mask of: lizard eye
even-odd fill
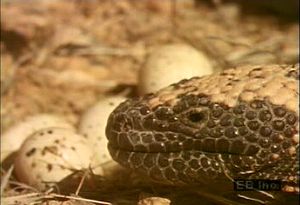
[[[196,123],[197,123],[204,121],[206,118],[206,114],[204,112],[200,111],[196,112],[198,111],[194,112],[196,111],[192,112],[188,114],[188,118],[191,122]]]

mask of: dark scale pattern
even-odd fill
[[[201,95],[182,95],[178,97],[178,101],[173,107],[166,103],[151,108],[143,102],[152,96],[147,96],[138,100],[130,100],[121,104],[110,116],[106,131],[109,142],[109,149],[113,158],[125,167],[129,167],[147,175],[156,180],[179,184],[204,183],[211,180],[227,180],[224,171],[233,178],[238,177],[281,179],[287,180],[287,176],[296,176],[296,156],[292,155],[290,150],[299,145],[295,141],[298,123],[298,115],[282,106],[276,106],[266,101],[256,100],[249,102],[239,102],[236,106],[231,108],[222,104],[211,102],[209,96]]]

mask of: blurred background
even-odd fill
[[[2,104],[1,115],[2,119],[1,126],[2,130],[18,119],[30,114],[41,112],[58,112],[68,116],[69,120],[76,124],[78,114],[93,102],[100,95],[104,95],[118,87],[117,92],[135,85],[137,80],[137,72],[143,63],[146,55],[153,47],[165,43],[184,42],[192,45],[206,54],[216,70],[244,64],[281,63],[293,63],[298,62],[298,36],[299,32],[298,23],[298,0],[249,1],[235,0],[165,0],[161,1],[153,0],[69,0],[65,1],[57,0],[30,0],[25,2],[20,0],[2,0],[1,5],[1,94]]]

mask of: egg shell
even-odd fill
[[[73,131],[69,129],[59,128],[46,128],[36,132],[25,140],[16,155],[14,166],[17,178],[21,181],[38,189],[43,189],[47,187],[44,182],[58,182],[75,171],[89,168],[94,159],[94,155],[90,148],[89,142],[83,137],[77,134]]]
[[[1,137],[1,162],[3,162],[3,160],[7,158],[20,148],[21,144],[25,141],[25,139],[36,131],[44,128],[51,127],[58,127],[75,130],[73,129],[75,129],[70,123],[66,121],[63,117],[52,114],[38,114],[36,115],[27,117],[22,121],[17,123],[11,127],[6,130]]]
[[[108,151],[107,146],[108,141],[105,134],[105,130],[107,121],[110,114],[118,105],[127,98],[120,96],[115,96],[106,98],[100,100],[86,111],[82,116],[79,125],[79,133],[83,135],[91,144],[95,154],[98,158],[98,162],[103,165],[112,160],[112,159]]]
[[[211,74],[213,70],[212,66],[209,60],[204,54],[192,47],[188,45],[182,44],[171,44],[157,47],[150,52],[146,60],[144,65],[140,69],[138,79],[138,89],[140,94],[143,95],[149,93],[154,92],[160,89],[178,81],[196,76],[201,76]]]

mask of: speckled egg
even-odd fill
[[[201,76],[211,74],[213,70],[212,66],[209,60],[204,54],[192,47],[188,45],[182,44],[172,44],[160,46],[152,50],[149,54],[144,65],[141,67],[138,78],[138,85],[139,93],[142,95],[147,93],[154,92],[160,89],[178,81],[196,76]]]
[[[102,164],[112,161],[112,160],[107,148],[107,139],[105,135],[105,131],[107,120],[110,114],[114,109],[117,106],[123,101],[127,98],[119,96],[110,97],[103,99],[99,101],[85,112],[82,117],[79,124],[79,133],[83,135],[91,144],[95,154],[98,158],[98,161]]]
[[[73,131],[69,129],[59,128],[45,128],[47,129],[42,129],[36,132],[25,140],[16,155],[15,162],[15,168],[16,176],[20,181],[39,189],[43,189],[54,183],[59,181],[76,171],[89,168],[95,159],[94,155],[90,148],[89,142],[83,137],[77,134]]]
[[[11,127],[6,130],[1,137],[1,162],[9,157],[13,158],[13,153],[19,149],[21,145],[27,137],[34,133],[34,132],[43,128],[52,127],[59,127],[74,130],[75,128],[62,117],[56,115],[50,114],[37,114],[39,115],[30,116],[26,118],[22,121],[17,123]]]

